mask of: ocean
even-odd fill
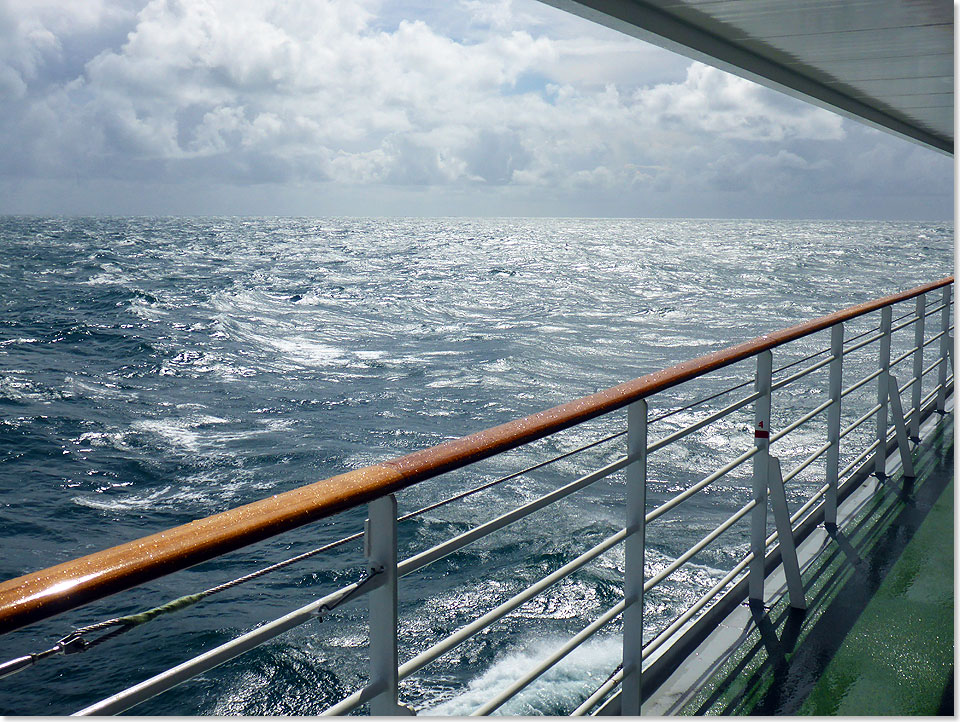
[[[0,578],[7,579],[289,489],[493,426],[804,320],[948,275],[953,267],[953,223],[714,220],[242,218],[0,218]],[[66,715],[361,577],[362,545],[356,542],[225,592],[184,611],[158,619],[82,654],[51,658],[0,682],[0,714]],[[433,564],[400,583],[401,663],[622,527],[622,481],[617,475]],[[313,715],[360,686],[366,675],[366,609],[359,601],[133,709],[136,714]],[[401,699],[423,714],[465,714],[622,598],[622,547],[618,547],[401,684]],[[361,530],[365,513],[360,508],[0,638],[0,661],[47,648],[73,628],[154,606]],[[400,524],[401,559],[463,531],[624,453],[622,438]],[[651,462],[649,507],[704,476],[753,443],[750,407],[667,449]],[[617,622],[500,710],[508,714],[567,714],[614,670],[620,657]],[[418,485],[397,495],[401,514],[624,428],[622,411],[486,462]],[[750,497],[747,464],[648,529],[647,574],[656,573]],[[749,545],[747,528],[711,547],[646,598],[645,626],[651,636],[744,556]],[[753,362],[744,362],[650,399],[651,416],[752,378]],[[821,419],[777,443],[785,471],[824,441]],[[794,418],[823,399],[826,375],[816,375],[819,390],[774,394],[774,421]],[[822,483],[822,464],[813,464],[788,489],[791,511]],[[822,332],[773,355],[775,368],[829,345]],[[725,398],[670,417],[650,432],[656,438],[732,400]],[[874,385],[844,400],[845,424],[871,405]],[[846,384],[876,361],[851,359]],[[849,338],[876,319],[850,323]]]

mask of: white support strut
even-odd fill
[[[790,606],[797,609],[806,609],[807,607],[803,590],[796,549],[786,500],[781,468],[779,458],[770,455],[768,480],[771,505],[775,520],[777,531],[782,564],[786,578],[790,600]]]
[[[915,474],[909,442],[909,438],[899,392],[899,386],[895,377],[891,375],[890,380],[889,392],[890,410],[893,417],[904,476],[914,478]]]

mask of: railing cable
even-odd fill
[[[208,597],[315,555],[332,549],[340,545],[363,536],[362,532],[263,568],[245,575],[194,594],[186,595],[139,613],[116,617],[75,629],[57,642],[54,647],[39,653],[29,654],[9,661],[0,665],[0,679],[18,672],[49,656],[64,654],[73,654],[89,650],[109,640],[162,615],[187,608]],[[87,640],[85,636],[106,629],[112,630],[94,640]],[[337,604],[343,603],[347,598],[338,600]],[[368,580],[361,580],[361,586]]]

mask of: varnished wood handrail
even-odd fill
[[[298,527],[395,492],[426,479],[509,450],[618,409],[640,399],[776,347],[865,314],[953,283],[950,276],[900,293],[864,303],[696,358],[538,413],[379,464],[355,470],[26,575],[0,583],[0,635],[25,626]]]

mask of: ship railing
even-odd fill
[[[764,602],[766,580],[773,567],[782,566],[791,606],[806,607],[795,546],[797,530],[812,521],[836,525],[838,504],[848,483],[870,471],[885,479],[888,451],[898,452],[905,477],[913,474],[911,442],[918,443],[923,419],[931,413],[945,413],[953,389],[952,276],[890,296],[864,303],[679,364],[537,414],[382,463],[349,472],[0,584],[0,634],[9,632],[338,513],[367,504],[366,528],[328,547],[363,537],[368,570],[363,578],[77,712],[81,715],[115,714],[128,709],[363,595],[369,603],[369,676],[365,685],[324,711],[326,715],[345,714],[364,705],[371,714],[403,714],[413,711],[401,703],[401,682],[614,548],[623,545],[622,599],[471,713],[480,716],[497,710],[586,641],[619,620],[623,658],[611,661],[611,675],[571,711],[575,716],[589,713],[618,693],[621,714],[639,714],[642,676],[652,661],[709,612],[723,595],[744,588],[750,600]],[[617,490],[626,518],[621,529],[439,641],[400,662],[397,580],[615,474],[624,482]],[[625,454],[536,498],[405,559],[398,559],[397,522],[618,439],[626,442]],[[626,428],[398,518],[397,491],[625,409]],[[753,423],[743,452],[653,508],[647,503],[649,457],[736,413],[753,410]],[[750,461],[750,500],[656,573],[645,574],[645,552],[659,519]],[[644,597],[736,526],[749,526],[749,552],[684,610],[652,633],[644,634]],[[682,386],[739,362],[755,363],[751,379],[652,416],[648,405],[669,389],[674,399],[682,396]],[[775,393],[788,388],[825,400],[774,430]],[[788,436],[817,419],[824,438],[784,474],[779,459],[800,454],[808,447],[785,445]],[[774,370],[773,352],[786,352],[829,333],[829,344]],[[820,461],[810,495],[800,502],[794,497],[804,489],[790,488],[795,509],[791,514],[784,487]],[[856,390],[876,388],[876,402],[850,406],[861,414],[843,426],[841,409]],[[671,417],[700,408],[700,419],[653,439],[650,434]],[[894,335],[913,327],[913,343],[891,359]],[[844,387],[844,370],[866,366],[873,370]],[[879,321],[847,339],[845,329],[878,316]],[[910,400],[905,414],[901,398],[907,390]],[[874,364],[862,354],[875,350]]]

